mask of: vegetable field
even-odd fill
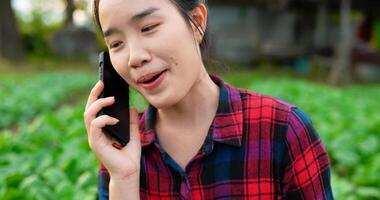
[[[97,168],[98,163],[89,149],[83,119],[83,113],[88,94],[91,88],[96,82],[97,74],[75,73],[38,73],[29,76],[23,75],[0,75],[0,199],[76,199],[85,200],[96,199]],[[310,116],[328,151],[333,165],[333,187],[335,199],[380,199],[380,85],[352,86],[341,88],[335,88],[295,78],[278,78],[261,76],[252,72],[223,74],[226,81],[233,85],[280,98],[298,106]],[[140,111],[147,105],[136,92],[132,92],[132,102]]]

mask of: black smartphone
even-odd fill
[[[103,132],[104,132],[116,140],[121,146],[125,146],[129,141],[130,137],[129,128],[130,121],[129,117],[130,117],[129,113],[130,109],[129,102],[129,86],[127,82],[118,74],[112,65],[110,60],[109,53],[105,51],[99,54],[99,79],[103,81],[104,85],[104,89],[99,98],[104,98],[114,96],[115,100],[114,104],[103,108],[97,115],[98,116],[105,114],[118,119],[120,121],[115,125],[107,125],[103,128]]]

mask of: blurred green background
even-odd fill
[[[333,1],[315,0],[265,0],[237,1],[209,0],[209,25],[212,61],[207,62],[210,73],[217,74],[234,86],[277,97],[299,106],[310,116],[326,147],[332,162],[332,185],[336,199],[380,199],[380,50],[380,16],[376,13],[380,8],[380,1],[362,0],[337,0]],[[83,0],[2,0],[0,4],[0,192],[0,199],[96,199],[97,169],[98,163],[88,147],[86,132],[83,121],[84,106],[91,88],[97,82],[97,53],[104,48],[102,38],[92,20],[91,1]],[[141,111],[147,106],[146,101],[133,90],[131,104]]]

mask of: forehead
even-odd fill
[[[126,17],[131,17],[135,14],[142,11],[147,8],[151,7],[155,7],[160,9],[161,10],[170,9],[168,8],[173,7],[172,3],[168,0],[100,0],[99,3],[98,10],[99,8],[99,18],[102,19],[107,18],[113,16],[117,16],[125,18]]]

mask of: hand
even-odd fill
[[[89,95],[84,114],[84,120],[88,136],[89,146],[99,160],[107,169],[113,179],[126,179],[139,177],[141,152],[141,146],[138,125],[138,115],[136,109],[132,108],[130,111],[130,141],[126,146],[120,149],[115,148],[112,144],[117,142],[106,135],[101,129],[106,125],[115,125],[118,121],[118,119],[106,115],[102,115],[96,118],[97,113],[104,107],[112,105],[114,101],[113,97],[103,98],[98,98],[104,87],[103,81],[99,81],[94,87]]]

